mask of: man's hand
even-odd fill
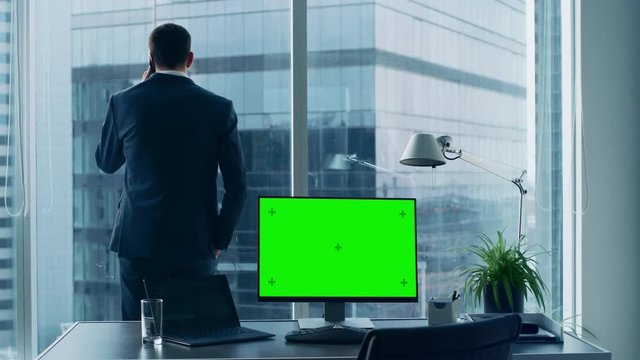
[[[223,250],[215,249],[215,251],[214,255],[216,259],[219,257],[222,251]]]
[[[148,79],[152,74],[153,73],[150,73],[149,69],[148,69],[144,71],[142,76],[141,81],[144,81]]]
[[[156,72],[155,65],[151,56],[149,58],[149,66],[147,70],[143,73],[141,81],[145,81],[146,80],[152,75]]]

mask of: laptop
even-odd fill
[[[221,275],[190,278],[151,278],[143,280],[147,293],[148,298],[158,298],[163,299],[163,338],[167,341],[189,346],[199,346],[262,339],[273,337],[273,334],[240,326],[240,323],[227,280],[226,276]]]

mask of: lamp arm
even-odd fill
[[[473,157],[467,154],[463,154],[462,150],[458,149],[456,150],[446,147],[445,147],[442,153],[450,153],[458,155],[453,159],[460,159],[485,171],[512,183],[518,188],[520,196],[519,207],[519,211],[518,234],[520,239],[523,235],[522,230],[523,204],[523,198],[527,191],[523,185],[523,178],[526,173],[526,170],[522,170],[521,175],[515,178],[510,178],[496,170],[493,169],[485,164],[480,160]]]
[[[492,169],[489,165],[485,164],[480,160],[466,153],[461,150],[445,149],[445,153],[452,153],[458,155],[453,159],[460,159],[485,171],[503,179],[507,181],[512,181],[512,179],[496,170]]]
[[[510,178],[507,176],[485,164],[480,160],[468,154],[463,152],[462,150],[444,149],[444,153],[450,153],[458,155],[453,159],[460,159],[485,171],[503,179],[512,183],[517,186],[521,194],[525,194],[528,192],[524,188],[522,184],[524,175],[526,174],[526,170],[522,170],[521,176],[514,178]]]

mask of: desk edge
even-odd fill
[[[76,327],[79,323],[77,320],[74,324],[61,335],[46,348],[40,353],[38,355],[36,359],[40,359],[45,355],[56,345],[65,337],[69,334],[70,331]]]

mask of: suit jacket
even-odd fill
[[[211,258],[214,249],[227,249],[246,200],[246,174],[237,127],[237,119],[232,102],[200,87],[187,77],[156,73],[145,81],[113,95],[110,99],[100,141],[95,155],[98,167],[106,173],[113,173],[125,164],[124,189],[119,201],[110,245],[110,249],[127,258],[167,258],[186,259]],[[216,183],[218,167],[221,171],[225,191],[220,211],[218,207]]]

